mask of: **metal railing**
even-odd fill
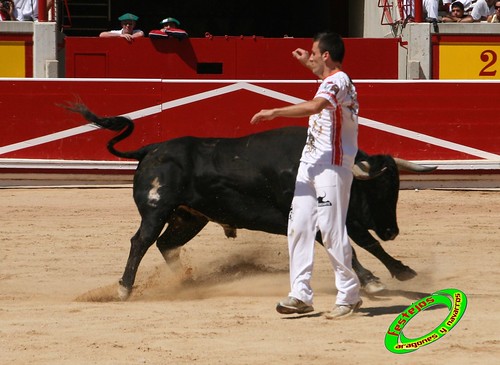
[[[400,23],[405,24],[410,21],[415,22],[423,22],[423,9],[422,0],[394,0],[396,1],[388,0],[378,0],[378,7],[382,9],[381,25],[388,25],[395,26]],[[393,12],[397,14],[393,17]]]

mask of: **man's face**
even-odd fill
[[[319,41],[315,41],[317,42],[314,42],[312,47],[311,52],[309,59],[309,64],[310,62],[312,72],[316,75],[318,76],[322,76],[325,64],[324,56],[321,52],[319,48]]]
[[[500,16],[500,1],[497,1],[495,4],[495,8],[497,16]]]
[[[176,28],[176,23],[172,22],[166,22],[168,23],[164,23],[163,27],[165,28],[163,29]]]
[[[453,7],[451,12],[453,17],[462,18],[464,14],[464,12],[460,7],[456,6],[454,7]]]
[[[134,30],[135,24],[136,22],[132,20],[121,21],[122,28],[125,33],[132,34],[133,30]]]

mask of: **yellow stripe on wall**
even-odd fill
[[[439,79],[477,79],[479,80],[500,79],[500,45],[497,43],[452,43],[448,44],[439,44]]]
[[[25,42],[21,41],[0,41],[0,77],[26,77],[26,71]]]

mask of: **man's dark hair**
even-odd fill
[[[331,59],[338,62],[342,63],[343,61],[345,50],[343,41],[340,35],[336,33],[332,32],[322,32],[314,36],[313,40],[314,42],[319,41],[318,46],[321,53],[328,51]]]
[[[464,7],[463,3],[459,1],[456,1],[452,3],[451,8],[454,9],[452,8],[457,7],[459,8],[463,11],[464,11]]]

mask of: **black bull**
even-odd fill
[[[142,219],[138,231],[131,239],[131,247],[124,273],[120,282],[120,297],[125,300],[131,292],[139,265],[144,255],[154,242],[168,263],[178,255],[177,249],[192,239],[210,221],[220,224],[228,237],[235,237],[237,228],[262,231],[274,234],[287,235],[287,219],[293,195],[299,158],[306,138],[306,127],[288,127],[255,134],[239,138],[204,138],[184,137],[146,146],[134,151],[123,152],[115,150],[114,145],[132,134],[134,124],[130,119],[122,117],[101,118],[93,114],[82,104],[66,105],[69,110],[81,113],[88,121],[104,128],[122,132],[108,142],[108,149],[113,155],[140,161],[134,176],[133,196]],[[370,228],[383,240],[393,240],[399,233],[396,216],[396,210],[399,188],[399,172],[395,159],[387,155],[368,155],[360,151],[356,158],[357,170],[363,179],[355,178],[352,185],[347,221],[348,234],[352,240],[378,258],[396,279],[405,280],[415,277],[416,272],[387,254],[377,240],[369,233]],[[363,286],[373,292],[382,290],[383,286],[374,275],[360,264],[353,249],[353,266]],[[401,165],[419,172],[425,172],[433,169],[399,160]]]

